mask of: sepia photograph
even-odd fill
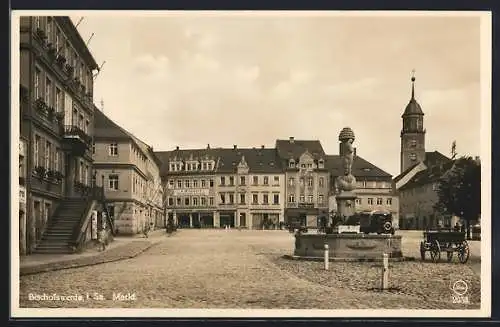
[[[490,317],[491,305],[491,12],[482,11],[67,11],[12,11],[11,30],[11,317]]]

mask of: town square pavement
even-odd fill
[[[248,309],[365,309],[372,308],[441,309],[464,308],[463,304],[451,304],[451,291],[447,285],[442,287],[442,299],[431,294],[444,283],[443,276],[466,272],[470,279],[477,280],[480,263],[480,242],[471,242],[471,260],[465,265],[458,263],[421,263],[419,258],[413,263],[400,263],[400,276],[393,277],[408,292],[378,292],[366,287],[357,287],[354,281],[359,280],[360,284],[378,286],[379,278],[355,269],[356,265],[330,263],[333,269],[325,273],[321,262],[311,263],[283,259],[282,254],[293,254],[294,235],[284,231],[215,230],[181,230],[171,237],[167,237],[136,257],[124,260],[77,268],[20,276],[20,307],[66,307],[113,308],[117,307],[140,308],[231,308]],[[403,252],[405,256],[419,257],[418,248],[422,232],[403,232]],[[83,301],[70,301],[40,300],[34,297],[42,294],[82,295]],[[415,292],[411,291],[412,283],[419,289]],[[373,263],[366,263],[373,273]],[[467,308],[478,308],[478,302]],[[418,277],[424,270],[426,278]],[[426,292],[432,296],[425,297]]]

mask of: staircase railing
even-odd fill
[[[95,200],[92,200],[87,202],[85,210],[82,219],[80,219],[79,223],[75,228],[73,232],[73,236],[74,242],[73,241],[74,250],[76,251],[81,249],[85,238],[87,227],[88,229],[89,222],[92,216],[92,209]]]

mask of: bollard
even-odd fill
[[[388,289],[388,285],[389,281],[388,282],[389,277],[388,256],[389,255],[385,253],[384,252],[383,257],[382,279],[382,284],[381,289],[384,290]]]
[[[325,270],[328,270],[329,268],[329,248],[328,244],[324,244],[324,262]]]

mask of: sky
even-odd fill
[[[224,14],[196,15],[183,13],[174,15],[136,16],[100,15],[70,16],[75,22],[85,17],[77,27],[84,40],[90,39],[89,48],[99,65],[106,61],[95,81],[94,102],[109,117],[158,151],[173,150],[177,145],[181,148],[230,147],[273,147],[276,139],[319,139],[328,155],[338,153],[338,135],[343,127],[353,128],[357,154],[394,176],[399,175],[401,116],[411,96],[411,74],[415,70],[415,95],[425,114],[426,150],[450,155],[451,145],[455,139],[458,155],[480,155],[480,17],[440,16],[337,16],[272,13],[238,15]]]

